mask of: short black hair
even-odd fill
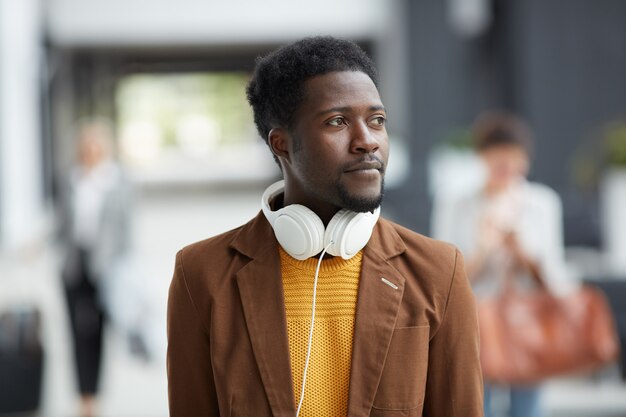
[[[475,148],[480,152],[493,147],[505,145],[512,146],[517,146],[523,149],[530,155],[533,150],[533,137],[531,129],[523,119],[515,114],[507,111],[499,110],[491,110],[483,113],[479,115],[474,123],[473,132]]]
[[[303,98],[303,85],[306,80],[314,76],[336,71],[358,71],[367,74],[377,87],[377,73],[373,61],[358,45],[353,42],[328,36],[318,36],[305,38],[277,49],[265,56],[257,59],[255,69],[246,90],[248,100],[253,110],[255,124],[260,135],[267,144],[269,131],[275,127],[290,128],[293,115]]]

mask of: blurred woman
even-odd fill
[[[65,259],[62,273],[72,334],[73,346],[81,403],[81,417],[91,417],[95,415],[95,402],[101,365],[104,312],[102,302],[102,286],[110,270],[129,248],[130,219],[129,214],[129,186],[120,168],[111,158],[112,129],[105,121],[91,120],[79,126],[77,141],[77,162],[64,189],[61,227],[65,250]]]
[[[557,194],[548,187],[525,180],[529,171],[532,148],[532,139],[530,130],[524,122],[514,115],[504,112],[490,112],[482,115],[476,120],[473,131],[476,151],[485,168],[485,176],[482,187],[443,207],[435,208],[433,230],[434,237],[457,244],[466,257],[466,266],[478,303],[482,297],[495,296],[502,291],[505,280],[513,278],[513,284],[522,290],[546,285],[549,289],[558,290],[563,272],[563,244],[561,203]],[[543,417],[539,386],[512,386],[510,390],[510,417]],[[494,387],[485,380],[485,417],[492,417],[491,400]],[[542,277],[549,279],[545,283]]]

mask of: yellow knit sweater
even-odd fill
[[[304,399],[300,417],[337,417],[346,416],[347,409],[355,311],[362,258],[362,252],[347,260],[337,257],[322,261],[318,280],[315,322],[312,345],[312,351],[307,374]],[[296,408],[300,398],[302,378],[306,357],[310,327],[314,277],[317,264],[316,258],[299,261],[290,256],[280,247],[281,268],[284,291],[292,377]]]

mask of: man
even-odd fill
[[[272,185],[263,195],[263,212],[240,228],[184,248],[177,255],[168,308],[168,366],[170,415],[174,416],[416,416],[465,417],[482,416],[482,388],[475,307],[460,254],[455,249],[378,218],[388,154],[388,139],[385,126],[386,113],[377,89],[374,64],[356,44],[328,37],[308,38],[279,49],[258,61],[247,91],[257,126],[281,168],[285,182]]]

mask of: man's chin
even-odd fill
[[[377,193],[373,195],[362,195],[348,192],[345,188],[340,188],[340,196],[342,204],[342,208],[356,212],[371,212],[381,205],[383,198],[383,188],[381,185],[381,190]]]

